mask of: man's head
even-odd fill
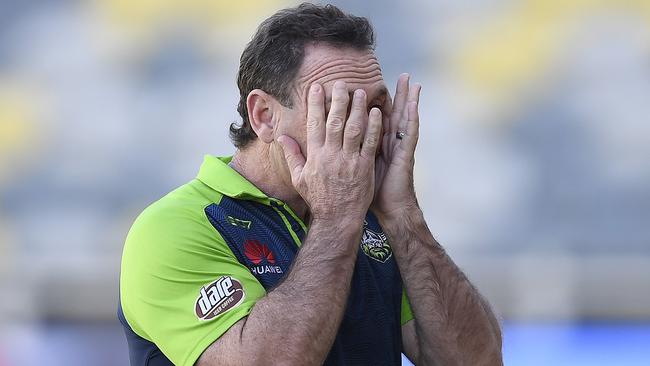
[[[279,11],[263,22],[242,54],[238,76],[240,95],[238,110],[242,118],[241,125],[231,124],[230,135],[235,146],[241,149],[253,142],[259,135],[266,135],[268,128],[294,129],[300,126],[285,126],[300,121],[280,121],[282,107],[307,115],[303,107],[306,100],[305,92],[312,83],[318,82],[324,85],[327,97],[331,97],[331,88],[336,77],[350,83],[366,84],[379,78],[383,86],[379,65],[373,53],[374,43],[373,29],[367,19],[346,14],[332,5],[321,6],[305,3],[296,7]],[[259,125],[265,119],[272,119],[272,125]],[[295,131],[291,136],[302,142],[302,136],[296,136]],[[264,142],[269,143],[268,136],[260,136]],[[261,109],[265,110],[261,116],[254,114]],[[371,99],[373,90],[366,90]],[[358,85],[365,89],[369,85]],[[292,113],[292,118],[298,117]]]
[[[236,154],[240,160],[247,160],[251,169],[258,171],[247,174],[262,175],[266,185],[272,185],[277,188],[264,187],[279,195],[288,197],[294,194],[290,174],[282,147],[277,141],[278,136],[286,135],[297,142],[302,152],[306,156],[307,95],[312,84],[320,84],[324,93],[326,114],[329,114],[333,89],[336,82],[346,86],[351,101],[354,90],[363,89],[368,110],[377,105],[384,113],[384,125],[391,108],[391,100],[385,85],[379,64],[374,53],[374,37],[372,28],[367,19],[348,15],[331,5],[323,6],[304,4],[297,7],[280,11],[263,22],[242,55],[238,81],[241,97],[238,109],[243,119],[242,126],[231,125],[231,138],[240,151]],[[360,133],[365,134],[366,125],[362,125]]]

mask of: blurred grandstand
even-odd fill
[[[650,1],[585,0],[379,1],[333,1],[345,10],[371,18],[378,34],[378,54],[391,89],[399,73],[407,71],[423,83],[422,128],[415,183],[430,226],[452,256],[492,303],[506,324],[506,362],[529,365],[602,364],[640,365],[650,359],[650,151]],[[240,53],[259,22],[279,8],[295,4],[291,1],[146,0],[46,1],[0,1],[0,332],[0,365],[39,365],[46,356],[50,365],[127,365],[126,347],[115,319],[121,249],[128,228],[141,209],[172,189],[194,177],[204,154],[229,155],[234,151],[227,137],[227,126],[238,118],[235,78]]]

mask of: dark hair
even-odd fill
[[[292,107],[291,87],[304,58],[304,45],[310,42],[322,42],[335,46],[363,49],[373,49],[375,44],[373,28],[366,18],[349,15],[332,5],[321,6],[308,3],[304,3],[296,7],[280,10],[262,22],[241,55],[237,82],[240,93],[240,100],[237,109],[242,118],[241,126],[233,122],[230,126],[230,137],[237,148],[242,148],[257,137],[249,122],[247,106],[247,96],[253,89],[261,89],[276,98],[283,106]]]

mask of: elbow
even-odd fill
[[[458,359],[462,361],[457,364],[464,365],[491,366],[503,366],[502,347],[502,336],[500,327],[496,326],[488,328],[484,328],[483,332],[476,333],[473,337],[473,341],[468,341],[473,345],[464,347],[459,344],[456,350]]]
[[[498,359],[498,363],[494,363],[498,365],[503,365],[502,354],[503,340],[503,336],[501,327],[499,322],[495,321],[493,325],[493,330],[495,343],[494,350],[495,355]]]
[[[480,362],[475,363],[476,365],[493,366],[503,366],[502,347],[502,335],[500,327],[496,326],[496,327],[493,331],[493,336],[491,340],[486,344],[480,357]]]
[[[270,365],[293,366],[319,366],[326,362],[324,358],[319,360],[315,356],[306,351],[302,352],[298,350],[284,347],[276,344],[275,346],[265,347],[252,354],[249,355],[248,360],[243,364],[248,365]],[[284,348],[282,352],[278,352],[279,348]]]
[[[477,363],[478,365],[491,366],[503,366],[503,361],[501,349],[494,349],[486,355],[486,356],[483,360],[483,362]]]
[[[502,352],[502,345],[503,343],[502,332],[501,328],[498,323],[494,325],[493,332],[494,336],[495,348],[498,352],[500,355]]]

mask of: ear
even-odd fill
[[[259,139],[266,143],[271,143],[274,139],[273,133],[275,125],[274,114],[274,109],[276,105],[275,99],[270,95],[260,89],[254,89],[247,95],[247,106],[250,124],[252,129],[254,130]]]

